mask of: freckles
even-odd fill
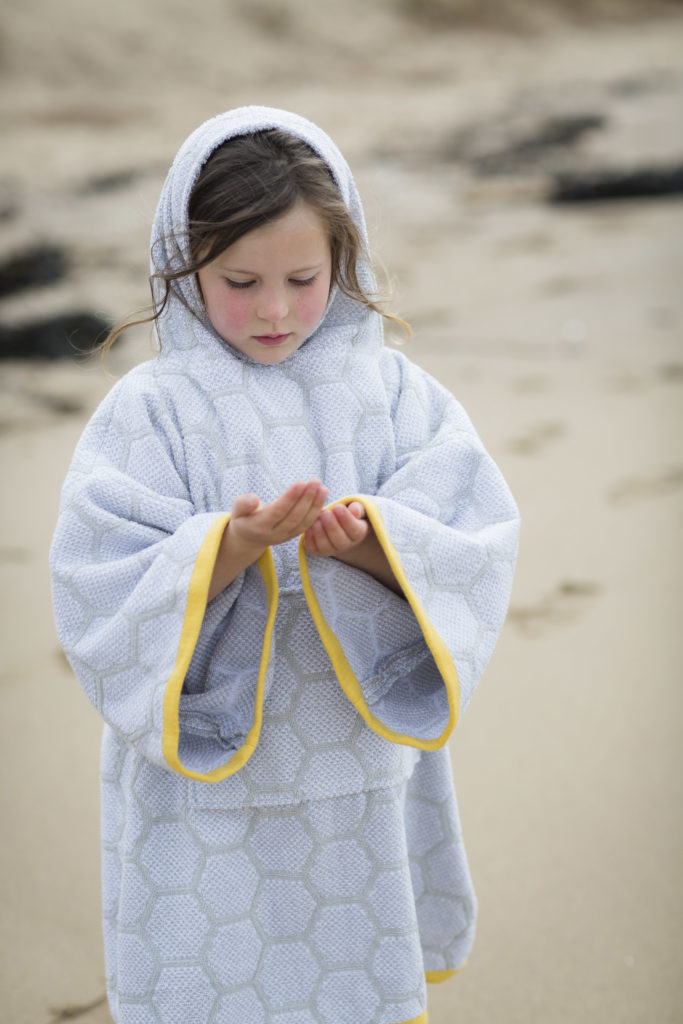
[[[299,297],[297,304],[297,313],[300,319],[305,323],[309,325],[316,325],[322,317],[327,304],[327,293],[321,290],[318,294],[306,294]]]
[[[233,330],[242,330],[247,326],[250,321],[251,315],[251,311],[240,304],[236,306],[232,305],[226,310],[226,318]]]

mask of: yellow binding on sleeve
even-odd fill
[[[186,608],[175,665],[169,678],[164,695],[162,749],[165,760],[171,769],[186,777],[205,782],[217,782],[235,773],[245,764],[256,748],[261,730],[265,679],[270,656],[273,629],[277,607],[278,595],[277,579],[271,549],[267,549],[259,558],[257,564],[266,586],[268,609],[255,695],[254,720],[242,746],[233,754],[229,762],[206,773],[197,772],[187,768],[181,763],[178,753],[180,731],[179,720],[179,703],[184,680],[196,645],[207,604],[209,587],[221,540],[231,515],[226,514],[216,519],[210,527],[198,553],[189,584]]]
[[[456,667],[446,646],[434,627],[408,580],[397,552],[389,537],[379,509],[371,498],[353,495],[332,503],[329,507],[339,504],[347,505],[354,501],[362,504],[392,570],[420,626],[425,640],[445,685],[449,706],[449,720],[441,735],[427,741],[391,730],[370,711],[358,680],[337,637],[325,618],[310,580],[302,535],[299,546],[299,559],[303,588],[311,614],[329,656],[342,689],[369,726],[377,733],[392,742],[427,750],[443,748],[458,722],[460,709],[460,693]]]

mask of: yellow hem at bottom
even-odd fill
[[[425,976],[427,983],[435,984],[439,984],[445,981],[459,973],[463,969],[464,965],[457,969],[437,971],[429,971],[425,972]],[[408,1022],[408,1024],[412,1024],[412,1022]]]
[[[425,972],[425,978],[428,983],[437,984],[442,983],[462,971],[465,964],[456,969],[439,971],[429,971]],[[404,1023],[406,1024],[428,1024],[428,1013],[426,1009],[421,1015]]]

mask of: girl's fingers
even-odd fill
[[[308,554],[319,555],[326,554],[320,548],[320,542],[324,535],[321,524],[317,520],[304,532],[304,548]]]
[[[323,486],[320,480],[313,479],[306,482],[296,482],[270,504],[264,506],[256,494],[242,495],[235,499],[232,510],[233,529],[249,543],[257,543],[267,546],[286,542],[303,533],[315,522],[327,498],[327,488]]]
[[[249,528],[267,543],[280,543],[302,533],[306,535],[304,543],[309,553],[328,555],[346,550],[361,542],[368,534],[369,526],[362,502],[354,501],[347,505],[337,504],[328,509],[323,509],[328,493],[327,489],[317,478],[304,482],[298,481],[267,506],[262,505],[256,494],[241,495],[233,504],[233,518],[254,515]]]
[[[354,515],[349,507],[342,505],[335,505],[332,510],[338,523],[350,541],[357,543],[365,537],[368,531],[368,522]]]
[[[328,556],[332,554],[337,550],[333,541],[328,534],[327,529],[328,524],[326,520],[329,513],[325,512],[316,519],[305,535],[311,538],[312,553],[322,556]]]
[[[328,509],[321,513],[318,520],[329,544],[334,551],[342,551],[359,542],[365,532],[363,528],[344,506],[336,506],[332,509]]]
[[[286,491],[272,502],[267,508],[273,527],[278,527],[295,506],[301,499],[306,489],[306,483],[298,482],[289,487]]]
[[[342,553],[364,540],[370,530],[366,519],[359,520],[348,507],[340,504],[321,512],[305,533],[304,544],[307,553],[325,557]]]
[[[304,494],[306,484],[298,482],[290,486],[290,487],[267,506],[263,510],[265,514],[264,518],[268,523],[271,528],[278,528],[281,522],[289,515],[291,511]]]
[[[290,533],[294,534],[304,532],[316,518],[327,497],[327,488],[318,480],[312,480],[305,484],[294,485],[271,506],[276,516],[273,522],[273,528],[279,532]]]

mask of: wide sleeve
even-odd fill
[[[389,740],[429,750],[445,745],[489,660],[506,616],[518,543],[519,513],[502,475],[486,451],[460,404],[435,380],[394,352],[392,369],[400,375],[392,408],[396,450],[395,469],[374,495],[356,494],[338,499],[346,503],[360,500],[404,595],[396,595],[365,572],[332,559],[306,555],[302,542],[299,555],[304,588],[311,612],[343,690],[370,727]]]
[[[124,378],[112,391],[83,433],[64,485],[59,516],[50,554],[54,611],[59,640],[87,696],[110,726],[155,763],[194,779],[217,782],[241,768],[258,744],[264,700],[268,686],[271,639],[277,601],[277,584],[270,550],[207,606],[208,589],[228,513],[197,512],[190,499],[185,480],[181,434],[161,402],[135,379]]]

